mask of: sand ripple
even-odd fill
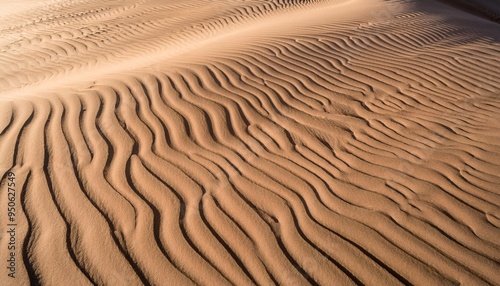
[[[0,173],[16,172],[18,183],[18,277],[14,284],[76,285],[232,285],[400,285],[485,285],[498,283],[500,264],[500,96],[500,51],[498,25],[431,1],[315,1],[203,1],[107,1],[105,7],[97,8],[99,1],[54,1],[31,12],[18,12],[1,22],[2,33],[9,35],[1,41],[0,114]],[[2,213],[8,198],[2,194]],[[2,191],[8,179],[2,175]]]

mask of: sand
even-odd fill
[[[133,0],[1,1],[0,22],[0,285],[467,285],[500,285],[500,26],[495,20],[500,10],[492,1],[452,1],[312,0],[189,0],[185,1]]]

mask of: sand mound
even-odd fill
[[[500,264],[500,76],[500,50],[498,25],[436,1],[287,1],[283,0],[223,1],[195,0],[183,1],[62,1],[42,1],[35,7],[22,5],[8,12],[0,23],[0,95],[1,253],[2,285],[190,285],[395,285],[402,284],[435,285],[485,285],[498,283]],[[15,216],[8,216],[9,201],[15,202]]]

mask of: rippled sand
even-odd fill
[[[445,1],[326,0],[322,1],[276,0],[190,0],[186,1],[78,0],[4,1],[0,13],[0,248],[1,285],[256,285],[499,285],[500,261],[500,25],[494,21],[500,10],[488,1],[469,2],[455,9]],[[15,193],[15,221],[8,221],[9,193]],[[8,276],[10,251],[15,254],[15,278]],[[9,222],[15,222],[14,245],[11,241]],[[15,191],[7,190],[15,176]]]

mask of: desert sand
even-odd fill
[[[500,285],[500,41],[499,6],[492,1],[378,0],[177,0],[66,0],[20,1],[2,0],[0,16],[0,285],[470,285]]]

